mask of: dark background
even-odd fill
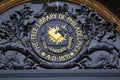
[[[105,6],[111,11],[120,19],[120,0],[97,0],[97,1]]]

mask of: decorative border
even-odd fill
[[[23,3],[30,2],[32,0],[2,0],[4,1],[0,2],[0,14],[13,7]]]

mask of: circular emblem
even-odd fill
[[[37,55],[43,60],[47,62],[56,63],[63,63],[71,60],[76,57],[81,49],[82,43],[82,32],[80,27],[76,21],[71,17],[64,14],[56,13],[51,13],[44,16],[37,20],[36,24],[34,26],[31,31],[30,38],[31,43],[32,47]]]

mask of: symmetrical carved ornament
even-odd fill
[[[79,5],[74,4],[70,3],[66,0],[68,2],[59,2],[59,1],[46,4],[40,4],[35,6],[35,4],[30,3],[29,0],[24,0],[20,2],[22,3],[27,2],[29,2],[21,6],[18,10],[14,9],[13,8],[13,12],[8,15],[9,19],[4,19],[3,17],[0,18],[1,19],[0,24],[0,69],[8,70],[9,69],[17,70],[20,69],[119,69],[120,67],[120,46],[119,23],[119,19],[114,16],[110,11],[105,8],[101,10],[101,5],[95,1],[91,2],[89,1],[91,0],[68,0],[71,2],[75,2],[73,3],[79,2]],[[0,10],[2,16],[4,16],[6,12],[4,12],[5,6],[9,1],[0,6],[4,9]],[[14,0],[9,0],[12,2],[12,1],[16,3]],[[8,9],[7,5],[5,9]],[[19,0],[18,0],[18,5],[19,3],[20,5]],[[36,7],[37,6],[38,9],[35,9]],[[8,4],[10,5],[13,3]]]

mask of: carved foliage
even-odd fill
[[[37,67],[41,68],[42,62],[41,64],[41,59],[36,55],[31,50],[29,43],[29,34],[31,30],[32,26],[35,22],[35,20],[34,20],[30,22],[29,19],[32,16],[37,19],[49,12],[51,13],[53,12],[57,12],[66,14],[72,17],[78,22],[82,29],[83,33],[84,44],[82,49],[80,53],[81,55],[79,59],[75,63],[71,63],[71,65],[74,65],[80,67],[78,68],[87,69],[94,69],[92,68],[99,69],[105,69],[120,68],[119,60],[120,50],[120,49],[117,45],[116,47],[116,43],[120,43],[117,40],[117,36],[118,36],[117,32],[114,28],[118,26],[114,23],[112,23],[108,22],[101,17],[89,7],[84,4],[81,4],[79,8],[77,8],[73,11],[70,10],[68,6],[68,4],[60,5],[54,3],[54,4],[49,5],[47,4],[43,5],[43,8],[37,13],[33,15],[34,11],[31,11],[30,7],[25,5],[24,8],[19,11],[15,11],[12,15],[8,16],[10,17],[10,20],[5,21],[1,23],[0,28],[0,48],[1,52],[0,57],[0,69],[37,69]],[[17,56],[18,52],[25,56],[24,60],[22,64]],[[16,51],[17,51],[17,53],[13,55],[6,55],[7,52],[11,50]]]

